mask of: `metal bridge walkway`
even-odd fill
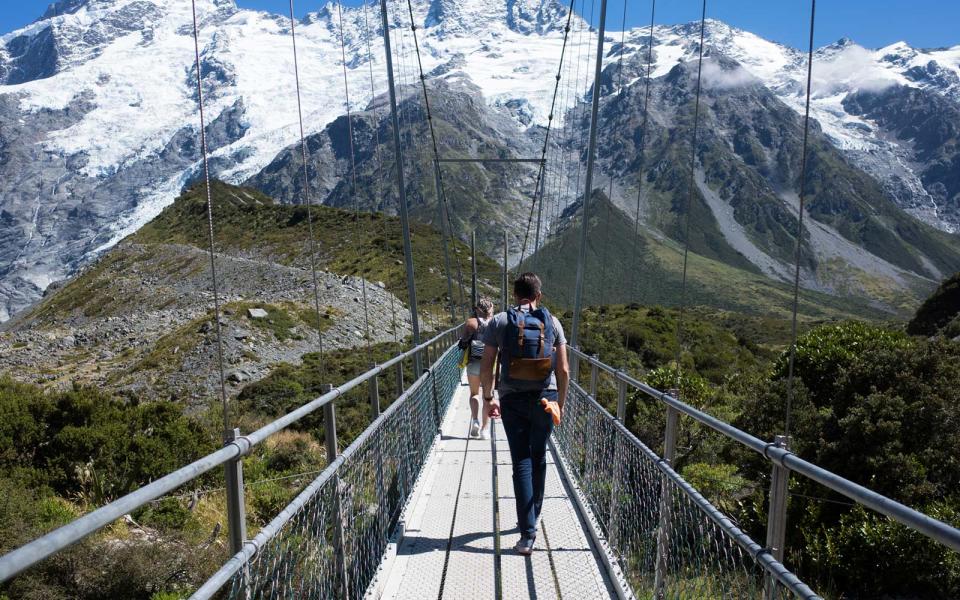
[[[536,550],[530,558],[518,555],[512,548],[519,538],[516,526],[510,455],[500,420],[493,421],[495,436],[490,440],[469,439],[469,391],[464,378],[441,425],[441,433],[405,511],[405,536],[385,563],[370,596],[391,599],[456,598],[498,598],[497,587],[501,586],[502,598],[556,599],[565,597],[585,600],[615,597],[615,593],[583,522],[569,494],[573,493],[562,476],[552,452],[548,454],[548,469],[544,508]]]

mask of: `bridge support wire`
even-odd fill
[[[681,390],[681,363],[683,348],[683,323],[687,292],[688,261],[690,240],[691,213],[693,205],[694,188],[701,92],[706,6],[706,0],[703,0],[699,34],[698,61],[694,115],[691,144],[690,164],[688,177],[684,232],[684,244],[682,276],[676,333],[675,380],[675,387]]]
[[[435,159],[434,164],[435,185],[438,196],[438,216],[440,223],[447,287],[447,291],[451,322],[452,325],[457,319],[456,314],[452,283],[452,270],[448,243],[448,231],[447,226],[452,224],[447,223],[444,207],[445,203],[440,197],[442,192],[439,162]],[[449,235],[453,235],[450,231]]]
[[[584,192],[581,214],[581,230],[575,287],[573,319],[570,342],[573,347],[577,347],[579,340],[579,329],[581,317],[583,286],[589,218],[588,208],[592,190],[597,140],[598,111],[599,103],[605,28],[607,9],[607,0],[601,0],[600,18],[598,30],[598,40],[592,100],[587,162]]]
[[[546,167],[546,157],[552,125],[555,115],[556,102],[559,90],[563,65],[569,38],[570,26],[574,12],[574,6],[575,0],[571,0],[568,12],[560,58],[550,109],[546,131],[539,161],[539,166],[534,188],[534,192],[522,245],[520,257],[518,264],[522,264],[526,255],[527,247],[534,211],[538,204],[538,197],[542,205],[542,190]],[[539,240],[540,225],[538,217],[537,236]],[[540,215],[542,216],[542,209]]]
[[[396,171],[399,199],[399,208],[403,238],[403,243],[407,284],[410,307],[413,338],[413,345],[417,347],[420,343],[420,332],[411,242],[410,237],[409,218],[404,177],[403,156],[394,77],[392,61],[392,52],[390,42],[390,26],[387,8],[387,0],[380,0],[383,33],[391,110],[396,161]],[[415,357],[415,372],[420,372],[421,368],[419,358]]]

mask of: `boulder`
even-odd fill
[[[249,308],[247,311],[249,319],[265,319],[268,315],[267,311],[261,308]]]

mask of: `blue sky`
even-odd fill
[[[821,46],[846,36],[867,47],[879,47],[901,40],[921,48],[960,45],[960,0],[821,0],[818,4],[816,44]],[[809,0],[708,0],[708,16],[719,19],[772,40],[798,47],[806,46]],[[31,22],[41,15],[49,0],[0,0],[0,32],[7,32]],[[657,23],[675,23],[697,20],[700,13],[700,0],[659,0]],[[650,0],[628,0],[627,23],[632,26],[643,26],[649,20]],[[288,0],[237,0],[240,6],[284,13],[288,11]],[[622,20],[623,0],[608,0],[608,27],[619,30]],[[299,0],[296,4],[299,13],[315,10],[323,2]],[[590,13],[591,0],[576,0],[578,8],[586,3],[585,13]],[[357,0],[345,0],[345,5],[357,4]],[[596,4],[599,11],[599,0],[593,0]]]

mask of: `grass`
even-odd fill
[[[323,206],[312,206],[311,215],[317,251],[316,257],[319,268],[343,275],[361,276],[372,282],[382,281],[387,289],[401,298],[407,298],[403,248],[399,219],[378,213],[354,212]],[[283,264],[309,266],[309,237],[306,207],[279,204],[256,190],[212,182],[215,229],[215,245],[220,252],[254,252]],[[205,190],[202,184],[187,191],[155,219],[129,238],[131,242],[149,245],[179,243],[206,249],[207,238]],[[440,233],[427,224],[411,222],[411,244],[415,269],[418,299],[425,304],[446,304],[447,288],[442,263],[442,247]],[[451,241],[451,256],[469,257],[469,248],[460,241]],[[478,255],[478,268],[494,271],[500,267],[491,259]]]

